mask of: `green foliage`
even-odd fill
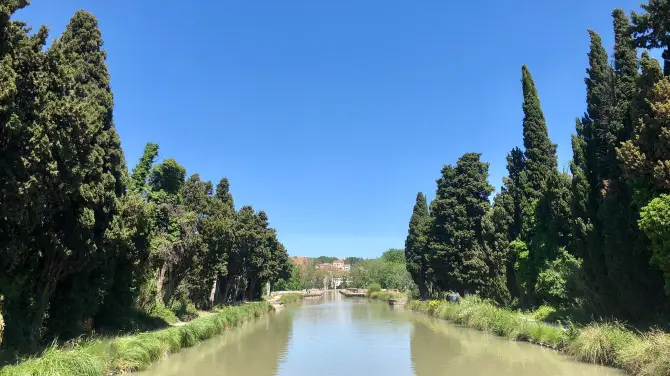
[[[652,247],[652,256],[651,261],[662,270],[665,278],[665,288],[666,294],[670,295],[670,195],[664,194],[652,200],[641,212],[639,223],[640,229],[644,231],[651,241]]]
[[[293,303],[302,300],[303,296],[302,294],[294,294],[291,293],[287,294],[282,294],[280,297],[280,301],[286,304]]]
[[[568,341],[568,337],[565,329],[545,323],[534,321],[521,313],[499,308],[488,302],[477,297],[465,297],[458,303],[437,300],[427,301],[410,301],[407,307],[412,310],[422,312],[438,318],[445,319],[475,329],[485,331],[517,341],[527,341],[555,348],[561,349],[565,347]]]
[[[448,165],[443,168],[441,177],[438,181],[437,195],[430,208],[431,224],[428,243],[431,250],[430,265],[436,285],[443,290],[450,288],[462,294],[467,290],[473,293],[481,291],[485,288],[488,270],[483,235],[483,219],[490,207],[488,197],[494,189],[487,183],[489,165],[480,161],[480,153],[465,153],[458,161],[455,167]]]
[[[548,262],[538,276],[536,286],[537,297],[539,301],[545,302],[555,307],[563,307],[572,303],[571,299],[579,294],[579,284],[581,261],[570,254],[563,248],[560,248],[560,254],[555,260]]]
[[[407,269],[418,288],[420,296],[424,297],[428,295],[428,286],[430,277],[428,273],[429,272],[428,233],[428,225],[429,217],[426,199],[422,192],[418,192],[412,215],[409,224],[408,234],[405,243],[404,257]]]
[[[383,253],[381,257],[382,260],[387,262],[396,263],[400,263],[404,264],[406,262],[405,259],[405,251],[402,249],[389,249],[389,250]]]
[[[267,303],[259,302],[241,306],[226,308],[215,314],[194,320],[182,326],[168,329],[108,340],[98,340],[79,342],[60,348],[53,346],[49,348],[38,357],[29,359],[17,365],[9,366],[0,369],[0,376],[31,375],[75,375],[98,376],[144,370],[154,363],[173,353],[178,352],[181,348],[192,347],[205,340],[220,334],[230,328],[269,312],[273,308]]]
[[[371,259],[362,261],[354,265],[351,270],[350,275],[353,281],[353,286],[360,288],[364,288],[372,284],[379,284],[381,288],[388,289],[398,289],[404,291],[410,290],[413,286],[413,281],[406,267],[405,263],[388,261],[382,257],[377,259]]]
[[[158,155],[159,145],[150,142],[146,144],[142,157],[133,170],[131,176],[131,188],[140,192],[146,190],[147,180],[152,167]]]
[[[556,309],[552,306],[542,305],[536,310],[531,313],[531,317],[535,320],[540,321],[547,321],[556,313]]]
[[[367,293],[369,294],[377,292],[379,292],[382,290],[382,286],[378,283],[374,283],[368,286],[367,287]]]
[[[663,49],[662,56],[664,60],[664,73],[666,76],[670,74],[670,53],[668,49],[670,46],[670,35],[669,31],[670,27],[667,22],[667,16],[670,11],[670,2],[666,0],[649,0],[647,4],[642,4],[641,6],[645,12],[640,14],[632,12],[633,30],[635,33],[635,42],[638,47],[649,49],[655,49],[659,48]]]
[[[336,258],[338,257],[320,256],[314,259],[313,260],[314,264],[320,264],[325,263],[329,264],[338,259]]]

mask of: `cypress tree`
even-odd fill
[[[405,256],[407,269],[418,288],[421,297],[426,297],[428,292],[427,281],[428,264],[427,263],[427,237],[428,227],[427,229],[429,215],[426,198],[420,191],[417,195],[411,218],[409,224],[408,234],[405,243]]]
[[[49,49],[47,62],[50,75],[50,100],[45,109],[44,119],[52,133],[52,140],[57,141],[52,151],[61,174],[60,183],[54,194],[59,194],[56,203],[62,208],[54,219],[55,230],[60,234],[63,247],[56,263],[67,270],[69,275],[59,282],[49,305],[49,332],[62,338],[72,336],[84,329],[85,321],[95,314],[111,281],[108,265],[116,256],[114,249],[106,245],[106,235],[112,230],[113,218],[119,214],[119,198],[125,193],[127,172],[119,138],[113,123],[113,100],[101,33],[94,15],[79,10],[72,18],[61,38]]]
[[[465,153],[457,162],[455,167],[448,165],[443,168],[441,177],[438,181],[438,188],[436,198],[431,207],[431,228],[429,238],[429,246],[431,250],[431,266],[434,271],[437,284],[443,291],[451,289],[462,294],[466,292],[474,293],[484,291],[487,285],[486,279],[489,272],[486,262],[486,253],[484,241],[484,228],[483,220],[490,207],[488,197],[494,189],[488,183],[488,164],[481,162],[479,153]]]
[[[516,258],[520,258],[524,248],[529,253],[517,262],[515,273],[520,284],[520,297],[523,304],[531,303],[533,299],[536,279],[545,261],[550,260],[555,251],[547,242],[549,236],[548,229],[551,228],[549,213],[545,208],[554,205],[546,195],[548,188],[548,180],[558,173],[557,166],[556,145],[551,142],[535,84],[528,68],[524,65],[522,69],[523,109],[524,115],[523,125],[524,155],[523,170],[519,179],[522,186],[520,209],[522,219],[521,236],[513,247]]]
[[[548,176],[557,168],[556,145],[552,143],[549,138],[546,123],[535,84],[528,68],[523,64],[522,71],[523,105],[524,118],[523,123],[523,141],[525,149],[525,180],[524,194],[530,200],[538,198],[545,189]]]
[[[228,179],[224,177],[220,181],[217,185],[216,192],[216,196],[219,200],[225,204],[234,212],[234,201],[231,193],[230,192],[230,184]]]
[[[3,345],[12,348],[24,348],[33,346],[38,337],[36,329],[41,323],[41,315],[46,308],[47,296],[43,298],[39,277],[44,254],[40,253],[41,245],[49,249],[49,242],[56,237],[49,227],[51,213],[59,209],[50,204],[51,182],[56,179],[50,139],[41,120],[47,93],[43,75],[45,55],[42,51],[47,39],[47,29],[43,27],[33,35],[29,35],[30,29],[25,23],[11,20],[13,13],[27,5],[27,1],[6,1],[0,1],[0,211],[0,290],[4,296],[3,312],[6,328],[3,334]]]
[[[614,75],[600,37],[595,31],[589,30],[590,40],[589,65],[585,79],[587,110],[581,123],[577,122],[577,135],[573,138],[574,172],[576,179],[573,183],[573,208],[579,208],[573,215],[573,229],[577,248],[576,253],[583,258],[583,267],[589,288],[590,301],[598,311],[604,312],[614,299],[612,286],[607,275],[606,257],[603,251],[602,224],[598,214],[602,198],[601,191],[612,167],[616,167],[610,159],[610,150],[615,144],[615,133],[611,131],[617,125],[612,123],[613,107],[613,83]]]
[[[663,49],[662,56],[664,63],[663,71],[666,76],[670,75],[670,26],[668,25],[667,18],[670,13],[670,1],[666,0],[649,0],[647,4],[642,4],[641,6],[645,13],[640,13],[632,12],[633,29],[636,43],[638,47],[648,49]]]

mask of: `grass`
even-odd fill
[[[266,302],[258,302],[232,307],[218,308],[214,314],[194,320],[182,326],[151,332],[111,339],[94,339],[75,342],[62,347],[51,346],[39,356],[28,359],[20,363],[0,369],[0,376],[59,376],[63,375],[84,376],[99,376],[147,369],[150,365],[183,348],[190,347],[222,333],[229,328],[234,327],[245,321],[258,317],[270,311],[272,307]]]
[[[600,322],[592,323],[581,328],[565,328],[538,320],[532,317],[542,318],[548,315],[548,310],[526,314],[497,307],[490,303],[479,298],[470,296],[463,299],[458,304],[440,300],[424,301],[409,301],[408,308],[435,317],[448,320],[468,327],[488,332],[517,341],[526,341],[551,347],[566,353],[581,361],[619,367],[633,375],[644,376],[663,376],[670,375],[670,334],[657,330],[642,334],[637,333],[616,322]]]
[[[297,293],[285,293],[287,294],[282,294],[279,299],[282,302],[286,304],[290,303],[294,303],[302,299],[304,295]]]
[[[394,299],[407,299],[407,295],[402,293],[390,291],[369,291],[368,289],[367,296],[370,298],[388,302],[389,300]]]

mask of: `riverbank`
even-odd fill
[[[110,339],[90,339],[59,348],[52,347],[43,352],[40,356],[28,359],[16,365],[4,367],[0,371],[0,376],[11,376],[28,375],[37,376],[66,375],[101,376],[143,370],[153,363],[179,351],[183,348],[191,347],[205,340],[213,337],[248,320],[259,317],[271,311],[273,306],[266,302],[255,302],[242,305],[223,308],[208,316],[195,319],[181,326]]]
[[[572,327],[564,328],[558,325],[535,320],[529,315],[497,307],[476,297],[465,297],[459,304],[436,300],[428,301],[410,301],[407,306],[411,310],[446,320],[475,329],[484,331],[516,341],[526,341],[556,349],[584,362],[601,364],[620,368],[635,376],[670,376],[670,334],[658,331],[640,334],[634,332],[617,323],[594,323],[581,328]]]

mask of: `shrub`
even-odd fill
[[[568,353],[583,361],[611,365],[619,365],[617,358],[617,353],[623,349],[627,344],[631,343],[636,339],[634,334],[630,331],[625,329],[621,324],[613,322],[605,322],[601,323],[595,323],[583,328],[579,334],[568,346]]]
[[[547,321],[549,318],[554,316],[557,310],[553,307],[545,305],[544,305],[540,307],[535,311],[531,313],[531,317],[536,320],[539,321]]]
[[[281,295],[279,300],[284,303],[288,304],[289,303],[294,303],[302,299],[304,295],[300,294],[294,293],[291,293],[287,294],[283,294]]]
[[[369,295],[373,293],[380,292],[381,290],[381,285],[378,283],[373,283],[367,287],[367,291],[368,295]]]
[[[618,352],[617,360],[618,364],[629,372],[636,375],[670,375],[670,335],[659,330],[655,330],[641,336],[637,336]]]

